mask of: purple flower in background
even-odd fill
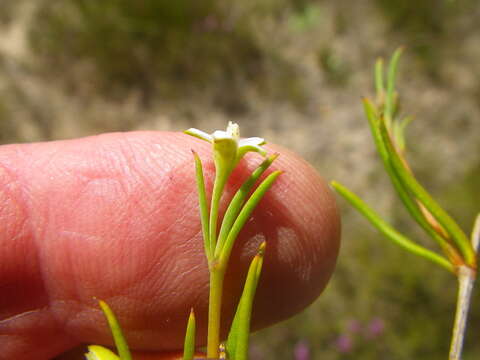
[[[353,342],[352,338],[348,335],[344,334],[341,334],[335,341],[335,346],[337,350],[341,353],[348,353],[352,351],[353,347]]]
[[[353,319],[349,321],[347,325],[347,330],[352,333],[358,333],[362,330],[362,326],[360,322],[358,320],[354,319]]]
[[[310,349],[306,341],[300,341],[295,345],[294,352],[294,359],[297,360],[310,360]]]
[[[365,335],[367,339],[372,339],[376,338],[380,336],[384,333],[385,329],[385,325],[384,321],[380,318],[373,318],[367,326]]]

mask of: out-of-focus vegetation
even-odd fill
[[[241,83],[248,82],[254,85],[260,93],[266,94],[280,87],[287,87],[287,82],[296,81],[291,69],[277,52],[276,48],[267,46],[259,34],[262,30],[261,22],[285,16],[285,11],[299,9],[299,14],[292,15],[291,26],[301,30],[317,19],[308,9],[318,9],[312,6],[304,8],[305,1],[247,1],[240,5],[233,2],[205,1],[197,4],[187,0],[171,1],[142,0],[133,2],[126,0],[95,2],[84,0],[71,0],[63,2],[51,2],[41,8],[35,18],[30,37],[33,50],[38,56],[43,69],[57,68],[65,71],[63,79],[73,91],[83,85],[78,83],[74,72],[69,71],[75,64],[87,66],[91,72],[88,81],[103,96],[125,98],[125,90],[139,90],[144,105],[150,105],[153,96],[175,99],[205,89],[212,91],[217,98],[217,104],[230,113],[242,113],[244,105],[236,98],[242,98]],[[290,87],[284,92],[288,95],[297,92]],[[272,70],[274,75],[265,78]]]
[[[402,32],[407,40],[409,48],[416,52],[418,58],[424,62],[424,70],[432,76],[439,77],[439,67],[443,62],[448,61],[448,57],[443,56],[447,47],[455,47],[453,39],[461,33],[475,31],[475,22],[462,16],[467,12],[478,12],[478,4],[473,0],[457,1],[443,0],[445,1],[431,0],[418,1],[412,0],[376,0],[379,7],[388,20],[390,28],[394,31]]]
[[[120,89],[136,87],[141,90],[144,100],[148,101],[156,89],[164,96],[173,97],[193,86],[208,87],[208,81],[227,82],[240,69],[249,77],[255,76],[255,64],[260,61],[261,51],[252,36],[253,29],[243,23],[250,20],[240,12],[227,13],[229,6],[213,0],[193,3],[187,0],[169,1],[144,0],[136,1],[123,0],[95,2],[84,0],[71,0],[62,2],[51,2],[41,8],[36,18],[36,25],[31,33],[31,40],[34,50],[40,57],[44,65],[52,65],[66,70],[70,68],[73,62],[88,62],[93,68],[91,81],[102,90],[103,94],[113,95]]]
[[[404,97],[404,106],[416,116],[407,133],[410,152],[406,155],[422,182],[466,229],[470,229],[480,201],[478,190],[480,141],[480,63],[479,2],[472,0],[368,0],[362,1],[268,0],[224,1],[110,0],[98,1],[76,0],[53,1],[3,0],[0,17],[0,140],[4,143],[68,138],[106,131],[146,129],[163,130],[183,130],[190,127],[209,129],[223,128],[228,120],[238,121],[247,136],[259,135],[293,149],[313,163],[326,178],[335,178],[359,192],[398,229],[421,241],[423,233],[412,229],[408,218],[392,198],[362,112],[360,97],[372,93],[372,67],[377,55],[387,56],[400,45],[407,46],[400,72],[399,87]],[[378,235],[356,213],[341,203],[343,210],[343,245],[336,272],[324,295],[300,316],[260,333],[253,338],[252,359],[292,359],[295,349],[309,348],[312,359],[443,359],[447,355],[454,309],[456,281],[441,270],[396,248]],[[480,345],[474,335],[480,331],[479,291],[473,302],[464,360],[479,359]]]

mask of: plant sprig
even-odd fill
[[[197,153],[193,151],[204,248],[210,274],[210,283],[207,350],[207,359],[218,359],[223,347],[231,359],[244,360],[248,359],[248,342],[253,301],[261,272],[266,243],[261,244],[257,253],[251,262],[244,286],[230,330],[226,346],[220,343],[221,307],[222,302],[224,279],[233,246],[241,230],[260,201],[281,173],[281,171],[274,171],[265,177],[254,190],[255,185],[277,157],[278,153],[268,157],[250,174],[230,201],[222,220],[218,232],[220,202],[227,182],[233,170],[246,152],[255,151],[266,157],[267,153],[261,145],[265,144],[264,138],[255,138],[240,139],[238,125],[230,122],[226,131],[218,131],[208,134],[196,129],[189,129],[185,133],[210,142],[213,147],[213,157],[215,165],[215,179],[209,208],[202,163]],[[119,356],[108,349],[97,345],[90,345],[87,360],[131,360],[129,349],[118,322],[113,312],[105,302],[100,301],[100,306],[105,315],[116,345]],[[183,360],[193,360],[195,349],[196,322],[193,308],[188,319],[184,345]]]
[[[412,117],[401,118],[399,114],[399,100],[395,85],[397,71],[402,48],[394,52],[388,67],[386,84],[384,80],[384,67],[382,58],[376,62],[374,71],[377,104],[368,99],[363,100],[364,111],[370,126],[375,145],[388,175],[398,196],[414,221],[439,245],[443,255],[428,249],[407,237],[396,230],[384,220],[356,195],[346,187],[337,182],[332,182],[332,187],[373,224],[387,238],[404,249],[416,255],[424,258],[455,274],[459,282],[459,292],[450,355],[450,360],[460,360],[472,288],[476,276],[478,243],[478,235],[472,235],[480,230],[473,230],[470,241],[463,231],[448,213],[440,206],[415,177],[405,157],[405,129]],[[478,218],[474,229],[480,227]]]
[[[261,147],[265,142],[263,138],[255,138],[240,139],[238,124],[230,123],[225,131],[216,131],[212,134],[208,134],[196,129],[188,129],[186,133],[209,142],[213,145],[213,155],[215,166],[215,177],[210,205],[208,209],[206,192],[201,160],[195,152],[196,175],[205,251],[208,262],[210,274],[210,288],[208,326],[207,353],[207,358],[219,358],[221,311],[224,278],[233,246],[238,235],[259,202],[281,173],[280,171],[274,171],[261,181],[257,188],[253,190],[254,186],[276,158],[277,154],[271,156],[262,162],[243,183],[229,203],[218,230],[219,216],[219,206],[225,186],[231,173],[242,157],[249,151],[258,152],[265,157],[266,151]],[[239,321],[242,325],[235,324],[239,338],[248,337],[250,316],[241,316]],[[242,299],[248,297],[252,303],[255,291],[250,290],[242,295]],[[252,266],[259,261],[256,256],[252,262]],[[245,300],[240,300],[239,308],[243,307]],[[249,277],[245,289],[249,288]]]

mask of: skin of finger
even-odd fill
[[[3,304],[0,325],[0,345],[15,359],[32,358],[21,354],[32,354],[40,338],[47,358],[80,342],[111,344],[111,337],[94,297],[107,301],[118,316],[131,347],[148,350],[171,350],[181,348],[189,309],[194,306],[197,314],[198,342],[204,342],[208,293],[208,272],[203,252],[191,149],[195,149],[204,161],[207,187],[211,188],[214,169],[208,144],[179,133],[141,133],[111,134],[69,141],[5,146],[0,151],[0,165],[3,184],[1,218],[10,226],[0,240],[2,247],[2,274],[8,275],[1,284],[13,289]],[[273,167],[286,171],[265,197],[239,237],[225,287],[225,321],[232,314],[246,268],[259,243],[267,239],[267,254],[254,312],[254,328],[262,327],[289,317],[313,301],[323,289],[333,270],[338,250],[340,227],[334,200],[323,181],[309,165],[284,149],[271,147],[282,154]],[[253,154],[240,164],[227,188],[228,195],[261,160]]]

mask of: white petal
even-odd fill
[[[251,137],[249,138],[241,139],[239,142],[239,146],[259,146],[265,144],[266,142],[263,138],[257,137]]]
[[[212,135],[209,134],[195,128],[191,128],[183,132],[185,133],[198,138],[209,142],[213,142],[213,138]]]
[[[230,133],[225,131],[220,130],[216,130],[212,135],[213,135],[212,137],[214,141],[217,140],[227,140],[225,139],[234,140],[236,144],[237,140],[238,139],[233,138]]]
[[[238,141],[238,140],[240,136],[239,125],[233,122],[229,121],[226,131],[230,136]]]

